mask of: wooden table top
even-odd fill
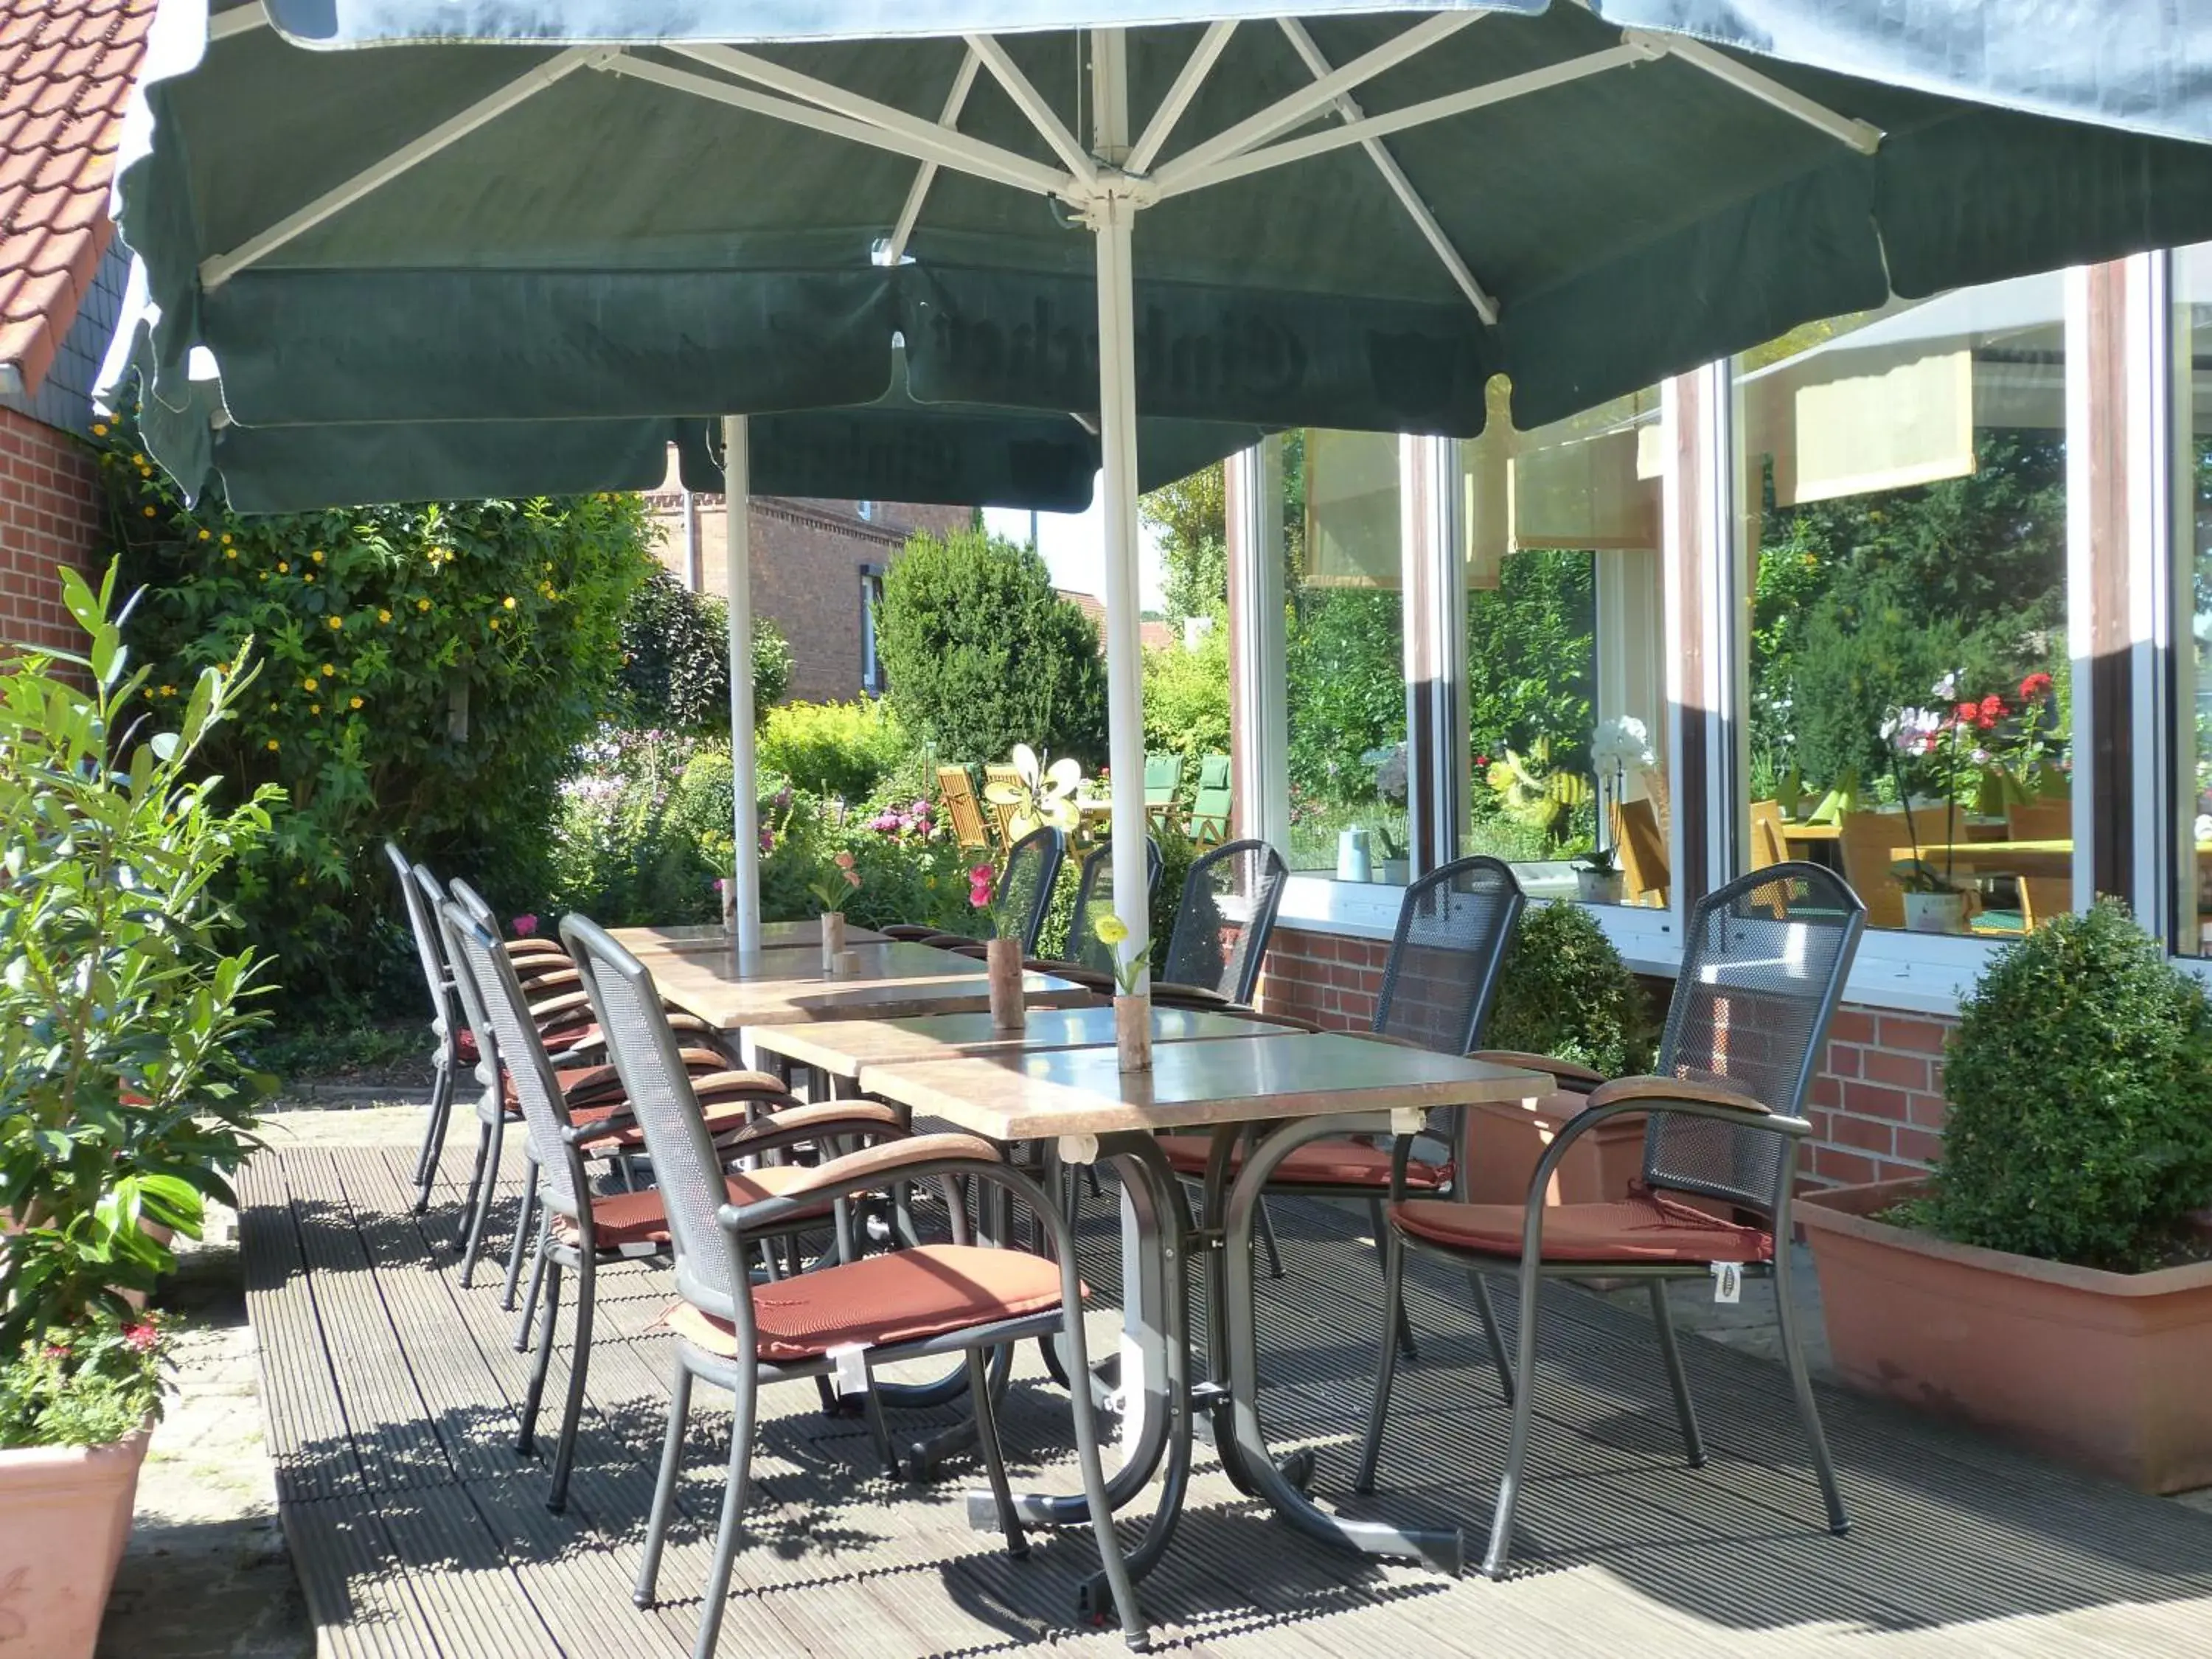
[[[988,1010],[987,968],[979,961],[917,945],[890,943],[854,946],[861,967],[854,977],[827,978],[821,972],[818,953],[791,950],[764,951],[740,968],[724,952],[671,954],[647,962],[662,995],[721,1030],[829,1020],[881,1019]],[[1024,1001],[1048,1006],[1084,1006],[1097,1000],[1086,988],[1043,974],[1024,975]]]
[[[867,1065],[952,1057],[968,1054],[1112,1046],[1115,1041],[1114,1009],[1107,1004],[1081,1007],[1029,1007],[1022,1031],[1003,1031],[994,1026],[988,1011],[897,1019],[853,1019],[763,1030],[755,1040],[763,1048],[840,1077],[854,1078]],[[1295,1029],[1212,1012],[1154,1006],[1152,1019],[1155,1042],[1292,1035]]]
[[[1836,841],[1841,838],[1840,826],[1833,823],[1798,822],[1785,820],[1781,827],[1785,840],[1808,841]]]
[[[630,927],[609,930],[612,938],[642,959],[656,954],[688,954],[729,949],[733,935],[725,926],[718,923],[657,927]],[[818,917],[762,924],[763,949],[820,948],[821,931]],[[846,939],[848,945],[885,942],[884,934],[848,924]]]
[[[998,1141],[1209,1127],[1218,1124],[1354,1113],[1380,1113],[1525,1098],[1548,1091],[1550,1080],[1529,1072],[1334,1033],[1285,1033],[1259,1041],[1231,1038],[1167,1042],[1157,1047],[1148,1072],[1123,1073],[1113,1047],[1006,1053],[862,1066],[859,1085],[865,1091]]]

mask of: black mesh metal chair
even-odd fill
[[[557,1070],[532,1020],[524,988],[491,928],[458,901],[447,900],[439,915],[456,961],[458,988],[491,1072],[509,1082],[532,1148],[532,1189],[543,1203],[550,1224],[541,1243],[541,1328],[519,1423],[517,1450],[530,1454],[549,1368],[564,1269],[576,1274],[576,1308],[568,1390],[556,1445],[548,1507],[563,1508],[590,1357],[598,1268],[615,1261],[665,1255],[669,1236],[660,1194],[651,1189],[599,1196],[592,1188],[590,1162],[632,1127],[613,1067],[605,1067],[617,1103],[589,1115],[571,1112],[574,1083]],[[738,1119],[741,1132],[716,1142],[709,1125],[733,1103],[743,1115],[755,1098],[738,1074],[686,1075],[700,1115],[700,1132],[719,1158],[775,1146],[816,1143],[832,1133],[848,1138],[901,1135],[896,1115],[887,1108],[852,1101],[828,1112]],[[732,1201],[757,1201],[798,1182],[799,1165],[766,1169],[725,1178]],[[828,1215],[819,1205],[793,1219],[820,1225]]]
[[[1006,1164],[988,1142],[964,1134],[924,1135],[872,1147],[806,1170],[779,1195],[748,1201],[726,1189],[648,975],[635,958],[596,927],[571,916],[562,930],[579,963],[659,1176],[679,1298],[665,1318],[674,1334],[668,1426],[634,1598],[652,1606],[678,1476],[694,1379],[731,1390],[734,1408],[729,1468],[696,1644],[697,1659],[714,1654],[745,1510],[758,1392],[775,1382],[836,1376],[857,1362],[864,1381],[875,1367],[945,1353],[965,1356],[981,1449],[1011,1553],[1026,1552],[1001,1455],[987,1370],[989,1351],[1032,1336],[1062,1335],[1073,1375],[1087,1374],[1080,1284],[1071,1231],[1041,1188]],[[1029,1208],[1053,1243],[1057,1259],[964,1243],[964,1211],[954,1203],[955,1243],[922,1245],[842,1263],[770,1285],[754,1284],[745,1267],[747,1243],[810,1206],[899,1182],[960,1181],[994,1187]],[[1141,1644],[1144,1623],[1115,1534],[1088,1389],[1071,1394],[1079,1463],[1106,1577],[1125,1636]],[[872,1386],[865,1390],[872,1413],[880,1413]],[[890,1457],[888,1437],[878,1432],[878,1452]]]
[[[1265,841],[1246,839],[1224,843],[1194,860],[1188,872],[1170,935],[1162,975],[1151,989],[1155,1003],[1184,1006],[1250,1006],[1288,877],[1282,856]]]
[[[1113,908],[1112,842],[1104,839],[1091,849],[1082,860],[1072,914],[1065,959],[1028,958],[1024,966],[1062,978],[1102,994],[1111,994],[1115,987],[1114,951],[1097,939],[1092,927],[1097,915]],[[1147,835],[1147,897],[1157,890],[1164,862],[1158,841]]]
[[[1395,1184],[1385,1249],[1386,1321],[1400,1316],[1406,1249],[1422,1249],[1471,1270],[1515,1415],[1484,1570],[1494,1577],[1506,1565],[1531,1432],[1540,1286],[1547,1277],[1648,1279],[1652,1316],[1690,1464],[1703,1463],[1702,1442],[1669,1316],[1664,1280],[1705,1278],[1716,1263],[1772,1273],[1784,1360],[1833,1532],[1848,1527],[1796,1331],[1790,1284],[1790,1202],[1797,1146],[1812,1127],[1800,1113],[1866,919],[1863,906],[1838,874],[1810,863],[1784,863],[1751,872],[1708,896],[1694,910],[1655,1074],[1601,1085],[1539,1160],[1524,1205],[1472,1205],[1404,1198],[1405,1182]],[[1547,1188],[1561,1161],[1580,1137],[1623,1113],[1648,1115],[1641,1181],[1626,1200],[1547,1206]],[[1391,1393],[1396,1349],[1385,1340],[1357,1486],[1370,1491]],[[1519,1316],[1515,1361],[1508,1367],[1480,1279],[1488,1273],[1517,1277]]]
[[[994,892],[994,910],[998,916],[1012,918],[1023,956],[1034,957],[1066,853],[1066,839],[1062,830],[1046,825],[1024,836],[1011,848]],[[966,935],[938,933],[922,941],[941,948],[980,951],[982,942]]]

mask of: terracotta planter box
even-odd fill
[[[1898,1181],[1808,1194],[1796,1206],[1817,1264],[1834,1368],[1851,1385],[2002,1433],[2061,1461],[2108,1475],[2148,1492],[2170,1493],[2212,1483],[2212,1262],[2132,1274],[2110,1273],[1954,1243],[1869,1218],[1925,1188],[1919,1181]]]
[[[151,1423],[122,1441],[93,1448],[45,1448],[0,1450],[0,1651],[9,1659],[89,1659],[94,1653],[106,1599],[130,1531],[137,1481],[151,1431]]]
[[[1583,1107],[1585,1097],[1559,1091],[1523,1102],[1485,1102],[1466,1108],[1469,1153],[1463,1183],[1468,1201],[1486,1204],[1524,1205],[1536,1166],[1557,1133]],[[1641,1115],[1628,1115],[1608,1121],[1576,1142],[1555,1172],[1547,1198],[1550,1204],[1607,1201],[1622,1197],[1641,1172],[1645,1121]]]

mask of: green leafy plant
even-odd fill
[[[847,702],[792,703],[772,709],[763,724],[758,744],[759,764],[787,778],[798,789],[857,804],[868,799],[896,771],[915,745],[889,703],[860,697]]]
[[[1640,1073],[1651,1064],[1652,1043],[1648,1008],[1642,988],[1589,910],[1572,902],[1554,902],[1531,907],[1524,912],[1502,967],[1500,983],[1483,1042],[1489,1047],[1542,1054],[1588,1066],[1609,1077]]]
[[[263,1022],[249,1006],[263,963],[251,949],[228,950],[234,921],[215,892],[218,877],[267,836],[276,791],[264,785],[225,806],[223,781],[203,771],[210,738],[252,693],[246,650],[201,671],[178,698],[146,709],[153,673],[129,671],[112,566],[96,594],[73,570],[59,573],[64,602],[89,636],[86,654],[21,653],[0,672],[0,1206],[15,1227],[0,1255],[0,1356],[18,1368],[33,1344],[65,1349],[64,1381],[113,1356],[105,1340],[131,1322],[124,1291],[149,1290],[173,1260],[149,1226],[196,1237],[205,1197],[234,1202],[226,1178],[245,1158],[255,1115],[274,1081],[248,1070],[239,1044]],[[48,1371],[10,1372],[19,1401],[49,1398]]]
[[[621,616],[619,640],[622,663],[616,681],[623,722],[637,728],[669,730],[696,736],[728,732],[730,726],[729,643],[726,604],[719,596],[686,589],[664,568],[655,567],[638,586]],[[793,665],[789,644],[771,620],[756,616],[752,647],[756,726],[763,725],[788,691]]]
[[[624,606],[653,564],[641,505],[631,495],[385,507],[291,516],[239,517],[213,495],[190,507],[145,454],[127,418],[94,428],[125,583],[144,589],[125,631],[149,676],[133,697],[144,712],[169,719],[204,667],[232,662],[252,638],[264,672],[205,739],[207,762],[238,799],[270,782],[284,789],[268,835],[246,849],[222,878],[253,944],[283,953],[294,997],[397,989],[419,999],[379,848],[390,836],[442,872],[467,875],[501,905],[525,909],[543,898],[558,784],[611,697]]]
[[[1084,612],[1058,594],[1038,554],[974,530],[940,538],[917,533],[886,571],[878,617],[878,647],[890,685],[890,699],[905,726],[950,763],[996,760],[1021,742],[1094,763],[1105,752],[1105,678],[1097,630]]]
[[[152,1316],[131,1320],[98,1319],[75,1328],[55,1328],[0,1362],[0,1449],[46,1446],[93,1446],[119,1441],[160,1412],[161,1332]]]
[[[1231,751],[1228,634],[1225,613],[1218,611],[1194,649],[1186,649],[1180,641],[1144,653],[1144,712],[1147,753],[1176,753],[1182,758],[1185,779],[1194,777],[1199,761],[1206,754]]]
[[[2212,1006],[2196,981],[2174,967],[2118,901],[2105,898],[2082,915],[2061,915],[1998,952],[1978,980],[1948,1048],[1944,1080],[1951,1104],[1925,1219],[1939,1233],[1960,1243],[2091,1267],[2130,1272],[2157,1265],[2182,1239],[2190,1212],[2212,1203]]]

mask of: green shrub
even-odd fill
[[[1966,1001],[1948,1053],[1944,1080],[1951,1104],[1927,1219],[1942,1234],[1958,1242],[2080,1265],[2124,1271],[2154,1267],[2176,1246],[2190,1212],[2212,1202],[2212,1005],[2195,981],[2174,967],[2117,900],[2103,899],[2085,915],[2061,915],[1996,955]]]
[[[637,728],[670,730],[698,736],[727,732],[730,726],[727,619],[726,604],[716,595],[687,590],[664,568],[656,568],[633,595],[622,617],[617,684],[623,720]],[[789,646],[772,620],[757,617],[753,636],[755,722],[757,727],[787,692],[793,666]]]
[[[1589,909],[1571,902],[1531,905],[1524,912],[1502,967],[1498,992],[1482,1039],[1486,1047],[1542,1054],[1588,1066],[1608,1077],[1641,1073],[1652,1063],[1652,1046],[1649,1012],[1641,987]]]
[[[137,447],[128,421],[95,428],[125,581],[145,586],[126,629],[131,647],[150,672],[137,703],[158,717],[173,714],[204,667],[233,660],[250,637],[264,665],[252,692],[206,740],[205,763],[243,796],[266,783],[283,789],[269,836],[246,850],[224,878],[252,943],[283,957],[280,971],[294,997],[398,989],[420,1000],[379,846],[388,836],[442,873],[465,875],[503,905],[526,908],[543,898],[558,784],[611,696],[619,617],[653,563],[641,504],[629,495],[381,507],[240,519],[212,496],[190,509]]]
[[[1103,757],[1106,745],[1105,674],[1097,631],[1085,614],[1056,592],[1037,553],[974,530],[945,536],[915,535],[886,572],[876,633],[892,703],[907,728],[949,763],[970,763],[1005,760],[1017,743],[1081,760],[1090,770]]]
[[[258,690],[240,654],[196,673],[181,695],[142,717],[149,672],[130,672],[112,605],[117,575],[112,566],[96,596],[74,570],[60,572],[64,600],[91,640],[71,672],[52,654],[16,655],[0,666],[0,937],[8,966],[0,977],[0,1210],[13,1224],[0,1252],[0,1446],[110,1437],[117,1412],[131,1424],[157,1403],[149,1382],[154,1334],[131,1314],[121,1292],[149,1290],[174,1261],[142,1222],[198,1237],[205,1197],[235,1203],[226,1178],[245,1158],[257,1112],[275,1085],[241,1059],[240,1042],[262,1024],[249,1006],[263,963],[250,948],[232,950],[236,924],[214,889],[225,867],[268,835],[274,791],[264,786],[228,805],[224,781],[209,771],[210,738]],[[66,1403],[82,1381],[86,1415]]]
[[[1184,790],[1194,787],[1197,765],[1203,755],[1230,751],[1230,730],[1228,630],[1224,616],[1216,614],[1213,625],[1194,650],[1185,650],[1180,641],[1144,653],[1144,708],[1146,750],[1152,753],[1176,752],[1184,760]]]
[[[610,730],[583,750],[585,768],[562,785],[562,809],[554,839],[551,908],[580,910],[605,926],[675,925],[716,921],[721,914],[714,881],[730,873],[732,842],[732,767],[726,745],[671,734]]]
[[[1289,774],[1292,785],[1307,796],[1334,803],[1363,805],[1376,799],[1375,766],[1361,757],[1404,740],[1407,732],[1401,596],[1395,591],[1316,587],[1298,594],[1288,635]]]
[[[757,750],[761,767],[783,775],[799,789],[858,804],[876,793],[915,747],[890,705],[865,696],[846,702],[786,704],[771,711],[761,731]]]

